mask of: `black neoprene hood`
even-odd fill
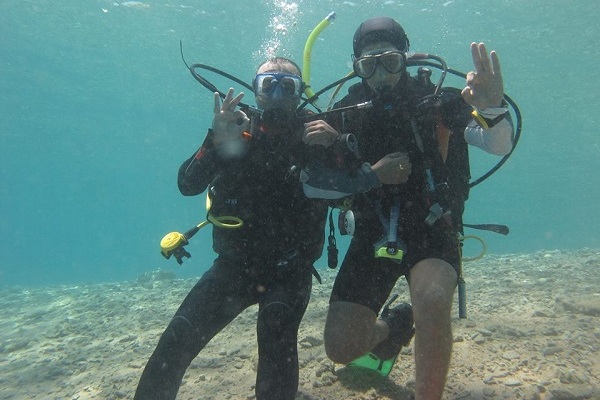
[[[367,44],[384,41],[390,43],[401,51],[408,51],[409,47],[409,40],[404,30],[401,25],[391,18],[385,17],[376,17],[364,21],[358,28],[354,35],[353,42],[353,49],[355,57],[360,57],[362,50]]]

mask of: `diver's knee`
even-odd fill
[[[324,332],[324,346],[327,357],[333,362],[341,364],[346,364],[352,361],[356,358],[353,344],[350,337],[351,333],[340,330],[340,326],[335,324],[327,323]]]
[[[349,353],[343,343],[335,341],[329,341],[325,340],[325,351],[328,358],[332,361],[339,364],[348,364],[356,358]]]
[[[416,310],[426,310],[426,313],[416,313],[434,316],[434,318],[439,318],[439,315],[447,313],[451,307],[453,299],[453,289],[439,285],[432,284],[432,285],[418,289],[413,290],[411,294],[411,299],[413,306]]]
[[[267,305],[259,312],[258,319],[258,326],[259,332],[263,332],[273,336],[281,335],[285,330],[290,328],[290,325],[293,319],[293,309],[288,305],[281,302],[275,302]]]
[[[171,348],[171,350],[177,350],[186,351],[195,341],[196,331],[193,325],[186,317],[180,316],[175,316],[171,321],[161,336],[161,341]]]
[[[417,264],[411,272],[410,279],[411,302],[416,310],[425,310],[430,314],[436,314],[440,312],[446,312],[451,306],[453,299],[457,279],[455,270],[449,264],[444,261],[435,259],[428,259]]]

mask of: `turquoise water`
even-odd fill
[[[507,93],[519,104],[524,120],[522,139],[506,166],[471,193],[465,220],[472,223],[502,222],[512,229],[507,237],[483,233],[491,253],[527,253],[542,249],[600,248],[599,131],[599,34],[600,4],[596,0],[464,1],[274,1],[173,1],[119,2],[95,0],[45,1],[3,0],[0,4],[0,238],[0,285],[30,285],[125,280],[156,268],[176,269],[180,277],[200,275],[215,258],[210,248],[210,227],[202,230],[188,247],[193,256],[182,268],[160,256],[158,242],[167,231],[185,231],[204,219],[204,197],[184,198],[175,187],[178,165],[197,149],[210,123],[212,95],[192,78],[179,57],[180,39],[188,62],[211,64],[249,82],[258,63],[274,53],[301,61],[305,40],[314,26],[332,10],[338,18],[320,36],[313,49],[312,84],[318,89],[348,72],[352,33],[364,18],[386,14],[397,19],[408,32],[412,50],[442,55],[451,67],[467,72],[471,67],[469,42],[483,41],[500,54]],[[491,166],[496,159],[472,150],[474,176]],[[222,91],[231,83],[209,76]],[[448,83],[460,86],[462,81],[449,79]]]

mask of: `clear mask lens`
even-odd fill
[[[404,68],[405,63],[403,54],[398,51],[389,51],[381,54],[373,55],[369,55],[355,59],[353,65],[354,71],[358,77],[365,79],[371,78],[375,72],[378,64],[381,64],[386,71],[391,74],[395,74],[401,72]]]
[[[258,95],[264,95],[271,96],[278,95],[284,97],[300,97],[302,92],[302,81],[299,76],[287,74],[258,74],[255,79],[255,93]]]

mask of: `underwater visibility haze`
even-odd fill
[[[402,1],[263,0],[259,1],[174,0],[118,1],[99,0],[37,1],[3,0],[0,4],[0,246],[0,286],[63,284],[129,280],[157,268],[175,270],[180,277],[198,276],[213,263],[210,226],[201,230],[186,247],[193,257],[181,266],[160,256],[159,241],[169,231],[185,231],[205,219],[204,196],[182,197],[176,186],[177,168],[201,143],[212,118],[212,94],[194,80],[180,58],[180,40],[187,63],[206,63],[250,83],[257,65],[269,56],[286,56],[301,64],[303,47],[311,30],[333,10],[337,19],[319,35],[312,53],[312,86],[317,90],[350,72],[351,37],[361,21],[369,17],[385,15],[397,19],[407,31],[413,51],[441,55],[450,67],[467,73],[472,67],[469,43],[480,40],[500,54],[506,92],[519,105],[523,120],[522,140],[506,164],[489,179],[471,191],[464,222],[508,224],[511,231],[507,236],[472,231],[486,240],[490,254],[529,253],[546,249],[600,248],[600,198],[599,69],[600,3],[594,0]],[[471,153],[473,177],[478,177],[498,160],[474,149]],[[205,76],[221,90],[241,86],[210,72]],[[464,80],[448,77],[445,84],[462,87]],[[347,238],[338,237],[342,259]],[[246,101],[253,105],[253,95],[246,90]],[[316,267],[325,268],[325,259]]]

